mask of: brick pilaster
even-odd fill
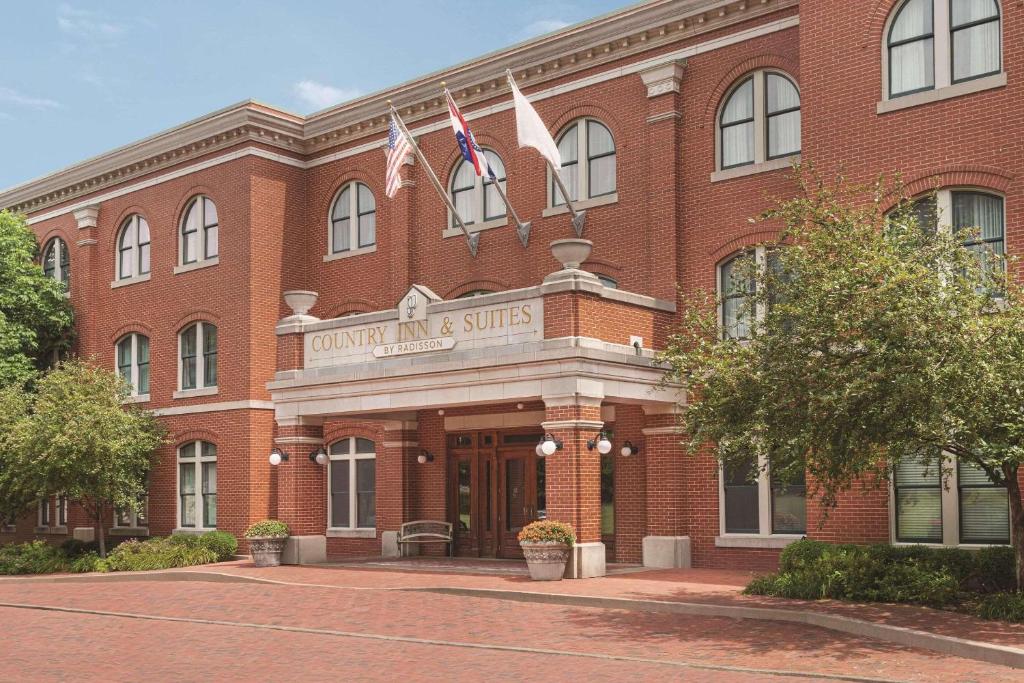
[[[592,401],[576,397],[562,400],[545,399],[545,420],[541,426],[557,441],[562,441],[562,448],[546,458],[546,499],[548,519],[570,523],[576,531],[577,539],[580,543],[600,542],[601,501],[600,496],[600,453],[587,449],[587,441],[596,438],[603,426],[599,399]]]
[[[644,407],[643,443],[640,447],[645,454],[646,474],[646,533],[650,536],[681,536],[687,534],[688,526],[687,502],[684,495],[684,481],[686,466],[686,456],[680,443],[681,437],[676,418],[676,406],[672,404],[659,404]]]
[[[397,531],[403,522],[409,521],[411,489],[411,469],[414,465],[419,451],[419,440],[418,423],[414,420],[388,420],[383,425],[383,440],[377,454],[376,477],[378,484],[376,488],[376,527],[379,535],[381,531]]]
[[[274,468],[277,480],[276,517],[289,525],[293,536],[324,534],[326,514],[326,468],[310,460],[308,454],[323,445],[323,429],[321,424],[301,418],[285,424],[279,423],[274,443],[289,458]]]

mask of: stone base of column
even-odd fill
[[[290,536],[287,541],[281,558],[282,564],[298,565],[323,563],[327,561],[326,540],[326,535],[304,535],[300,536]]]
[[[88,543],[95,542],[95,527],[75,527],[72,533],[72,537],[76,540],[82,541]]]
[[[401,552],[401,548],[398,543],[398,531],[383,531],[381,535],[381,555],[385,558],[398,558],[402,556]]]
[[[606,552],[605,545],[601,542],[590,542],[586,543],[576,543],[572,548],[563,578],[576,579],[599,577],[606,575]]]
[[[645,536],[642,542],[642,562],[644,567],[657,568],[691,568],[691,544],[689,536]]]

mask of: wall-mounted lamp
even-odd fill
[[[596,448],[601,455],[608,454],[612,448],[612,444],[608,438],[606,432],[602,431],[599,435],[598,439],[594,440],[595,439],[588,440],[587,445],[588,450],[593,450]]]
[[[310,461],[322,466],[328,462],[328,456],[327,451],[322,447],[319,448],[311,452],[309,456]]]
[[[273,466],[278,466],[283,461],[287,461],[289,458],[288,454],[282,451],[278,448],[274,447],[271,451],[269,457],[269,463]]]
[[[419,464],[423,464],[432,463],[435,459],[434,455],[423,449],[419,455],[418,454],[417,461]]]
[[[541,457],[553,455],[556,451],[563,448],[563,442],[554,438],[551,434],[546,434],[537,445],[535,450],[538,456]]]
[[[623,457],[627,457],[638,454],[640,449],[636,446],[631,443],[631,441],[627,440],[622,447],[620,452]]]

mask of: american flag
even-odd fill
[[[394,198],[401,186],[402,180],[400,171],[406,157],[412,150],[411,144],[399,128],[393,115],[390,120],[388,141],[386,179],[386,195],[389,199]]]

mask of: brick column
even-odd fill
[[[677,421],[677,406],[671,403],[644,405],[643,448],[645,453],[646,475],[646,535],[643,540],[643,565],[657,567],[691,567],[691,557],[687,506],[691,501],[684,500],[686,456],[680,443],[681,436]]]
[[[409,521],[411,486],[410,470],[419,452],[419,441],[418,424],[414,415],[408,419],[388,420],[383,423],[383,440],[377,453],[376,466],[376,526],[381,543],[382,555],[386,557],[400,557],[400,549],[397,543],[397,533],[402,523]]]
[[[310,460],[309,454],[324,445],[322,422],[319,418],[300,418],[279,418],[274,446],[286,454],[288,459],[274,467],[276,478],[276,518],[289,524],[291,534],[282,561],[288,564],[306,564],[326,561],[326,468]]]
[[[77,225],[77,235],[72,234],[67,245],[71,255],[70,262],[71,273],[70,288],[70,297],[74,309],[75,319],[77,353],[83,357],[105,353],[96,343],[94,302],[105,299],[107,295],[99,293],[107,284],[97,273],[106,274],[105,264],[97,263],[98,253],[98,226],[99,204],[75,210],[74,215]],[[83,340],[93,345],[87,349]]]
[[[600,455],[596,449],[588,450],[587,441],[596,439],[603,426],[600,407],[601,397],[575,395],[545,396],[545,421],[541,424],[545,431],[562,444],[562,448],[546,458],[546,502],[548,519],[570,523],[576,531],[577,543],[566,571],[567,578],[584,578],[605,575],[605,548],[601,540]]]

